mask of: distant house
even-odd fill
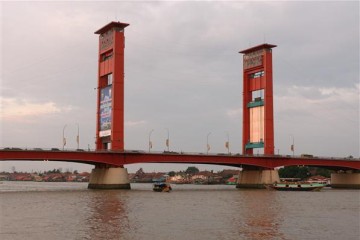
[[[165,182],[168,178],[170,176],[164,173],[156,173],[152,175],[152,182]]]
[[[7,174],[0,174],[0,181],[9,180],[9,175]]]
[[[43,181],[42,177],[37,174],[31,174],[31,175],[33,179],[33,181],[39,182]]]
[[[149,173],[145,173],[141,167],[135,174],[129,174],[129,178],[131,182],[144,183],[148,183],[156,181],[167,181],[165,180],[169,177],[168,176],[167,174],[162,172],[156,173],[157,172]]]
[[[131,182],[143,183],[152,182],[152,174],[145,173],[141,167],[133,176],[132,176],[128,178],[132,181]]]
[[[28,173],[11,173],[9,176],[9,180],[12,181],[31,181],[33,180],[32,176]]]
[[[135,176],[135,174],[133,173],[128,173],[129,180],[131,181]]]
[[[52,173],[48,174],[44,177],[43,178],[44,181],[49,182],[61,182],[66,181],[65,177],[60,173]]]
[[[239,175],[240,171],[240,170],[225,169],[222,171],[218,172],[218,175],[222,176],[224,178],[228,178],[230,177]]]
[[[80,182],[89,182],[90,178],[90,173],[88,172],[81,172],[83,173],[79,173],[77,176],[77,181]]]
[[[66,181],[68,182],[72,182],[76,181],[77,177],[77,175],[75,174],[67,174],[69,175],[65,176]]]
[[[307,179],[307,182],[314,183],[319,183],[330,184],[331,179],[329,178],[323,177],[325,176],[315,175],[317,176],[312,176]]]
[[[202,171],[192,176],[192,182],[196,184],[216,184],[221,183],[221,181],[222,177],[218,175],[213,173],[213,172],[206,171]]]
[[[181,184],[186,184],[191,183],[191,179],[188,175],[184,174],[180,175],[182,174],[178,174],[176,175],[171,177],[170,176],[168,180],[170,183]]]
[[[29,174],[22,174],[15,177],[16,181],[32,181],[33,179],[31,175]]]
[[[226,180],[226,184],[231,185],[236,185],[236,184],[238,180],[238,175],[235,175],[230,178]]]

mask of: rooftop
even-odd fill
[[[97,34],[101,34],[106,32],[111,29],[115,27],[122,28],[124,28],[130,25],[128,23],[114,22],[110,22],[110,23],[106,25],[100,29],[93,33]]]
[[[238,53],[241,53],[246,54],[252,52],[262,49],[267,48],[273,48],[278,46],[274,45],[265,43],[260,45],[259,45],[243,50]]]

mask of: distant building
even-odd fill
[[[331,179],[329,178],[323,177],[325,176],[315,175],[317,176],[312,176],[307,179],[307,182],[314,183],[320,183],[329,184],[331,183]]]
[[[232,177],[226,180],[226,184],[231,185],[236,185],[236,184],[238,180],[238,175],[233,175]]]

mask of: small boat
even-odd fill
[[[153,191],[160,192],[170,192],[172,189],[170,185],[170,184],[162,182],[158,182],[154,183],[153,187]]]
[[[283,183],[275,183],[270,185],[266,185],[266,188],[270,190],[287,191],[320,191],[324,186],[325,188],[326,184],[318,183],[297,182],[285,182]]]

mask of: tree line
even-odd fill
[[[283,168],[279,169],[279,177],[282,178],[298,178],[303,179],[307,178],[311,176],[319,175],[325,177],[330,178],[332,171],[324,168],[313,167],[303,166],[288,166]]]

